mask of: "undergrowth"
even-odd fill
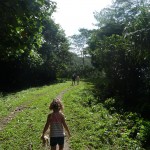
[[[97,104],[96,100],[93,96],[92,90],[93,86],[90,84],[84,83],[66,94],[64,98],[65,108],[65,114],[67,114],[67,119],[69,122],[71,129],[73,135],[71,139],[71,146],[73,150],[129,150],[143,150],[142,146],[146,139],[147,130],[145,126],[144,127],[144,122],[142,118],[139,118],[137,114],[129,112],[123,113],[125,114],[111,113],[108,109],[107,110],[101,102]]]

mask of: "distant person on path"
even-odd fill
[[[64,146],[64,135],[65,137],[64,129],[64,127],[67,132],[69,137],[71,136],[70,133],[69,129],[65,121],[65,119],[63,113],[60,111],[63,110],[63,106],[60,100],[58,99],[54,99],[50,105],[49,108],[51,110],[53,110],[53,112],[48,115],[47,120],[47,121],[43,130],[43,132],[41,138],[44,142],[45,138],[44,140],[44,135],[47,130],[49,127],[50,125],[50,142],[51,150],[56,150],[57,145],[58,143],[59,149],[59,150],[63,150]]]
[[[76,74],[74,73],[72,76],[72,85],[75,85],[76,78]]]
[[[78,74],[76,78],[77,84],[78,86],[79,84],[80,78]]]

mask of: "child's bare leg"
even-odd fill
[[[51,146],[51,150],[56,150],[56,146]]]
[[[63,150],[64,146],[65,145],[59,145],[59,150]]]

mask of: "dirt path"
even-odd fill
[[[14,111],[13,111],[7,116],[1,120],[0,121],[0,131],[2,131],[3,130],[6,125],[7,127],[7,125],[12,119],[16,117],[18,113],[23,111],[24,109],[29,108],[27,106],[23,105],[16,107]]]
[[[11,120],[16,117],[18,113],[22,112],[24,109],[28,108],[28,106],[29,102],[26,102],[26,104],[23,104],[15,108],[16,109],[11,112],[10,113],[9,115],[5,117],[1,120],[0,121],[0,132],[4,129]],[[65,139],[65,141],[64,150],[71,150],[69,144],[69,140],[66,136]],[[72,88],[67,88],[69,89],[66,89],[56,96],[56,98],[60,98],[58,99],[62,100],[63,95],[69,90]],[[58,150],[58,148],[56,149]],[[31,104],[31,101],[30,102]]]
[[[65,136],[65,141],[64,150],[71,150],[69,144],[69,139],[66,137]],[[62,100],[63,95],[69,90],[72,88],[68,88],[70,89],[67,89],[61,92],[57,97],[58,98],[61,100]],[[58,146],[57,149],[58,150]]]

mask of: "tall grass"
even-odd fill
[[[82,82],[81,84],[72,90],[68,93],[66,93],[64,97],[65,111],[72,133],[72,137],[70,143],[73,150],[129,150],[142,150],[142,143],[144,136],[144,129],[142,120],[137,115],[132,113],[120,114],[115,113],[111,114],[109,112],[103,105],[102,103],[97,104],[92,92],[93,87],[90,83],[86,83]]]

